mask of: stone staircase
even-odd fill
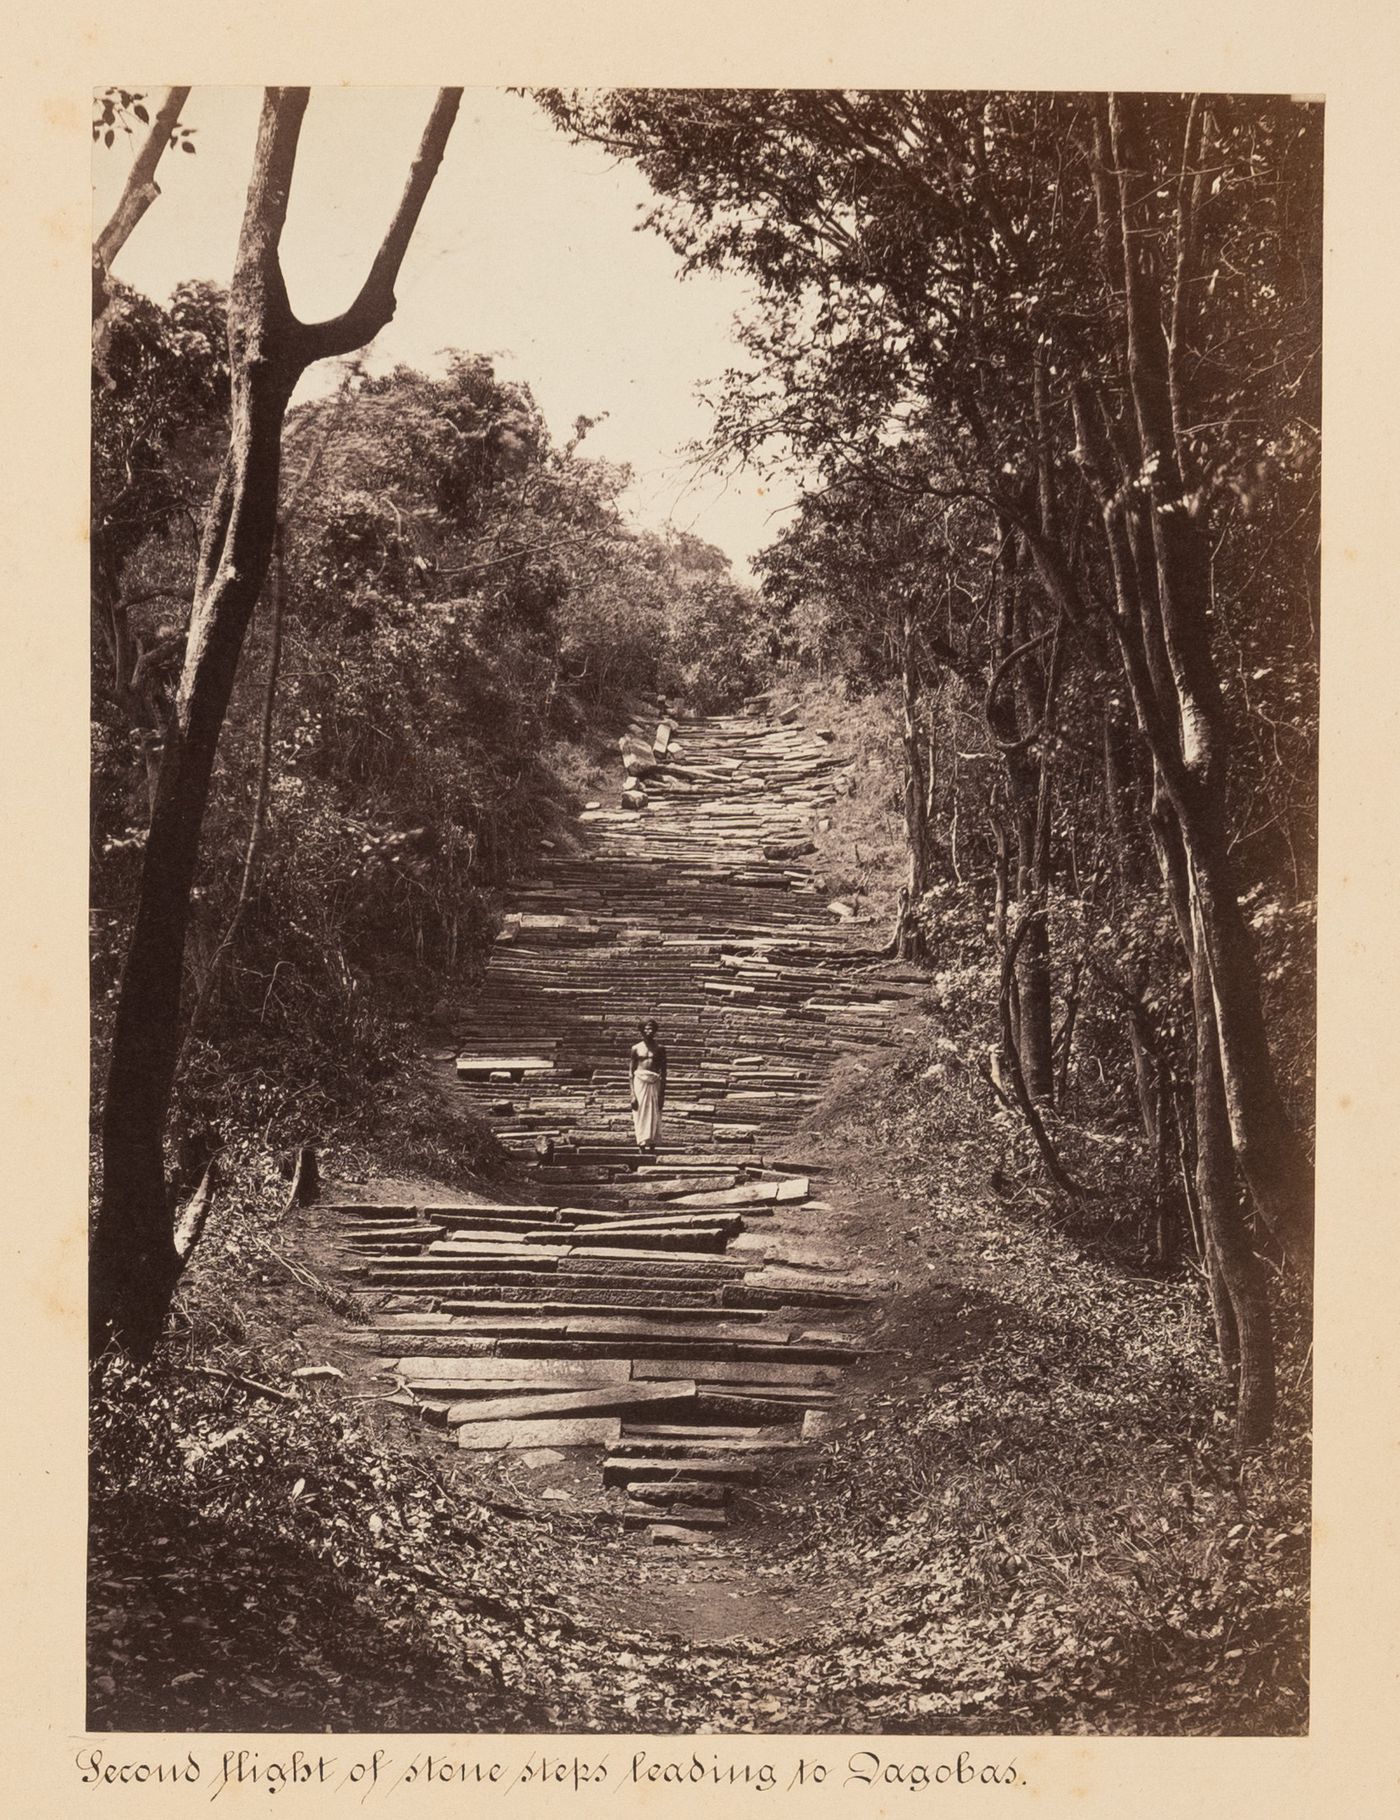
[[[754,1485],[764,1469],[802,1459],[861,1344],[862,1317],[875,1284],[851,1276],[821,1231],[833,1208],[796,1132],[810,1116],[839,1057],[885,1041],[890,1018],[918,987],[907,971],[859,949],[849,906],[828,904],[809,865],[814,820],[847,783],[829,736],[802,729],[793,716],[636,719],[620,743],[625,774],[620,806],[589,805],[580,819],[581,854],[549,853],[507,917],[464,1032],[456,1080],[521,1165],[522,1198],[430,1204],[334,1203],[348,1268],[370,1297],[382,1367],[459,1449],[600,1448],[604,1506],[657,1542],[694,1541],[728,1525],[732,1492]],[[671,1058],[661,1145],[643,1156],[632,1143],[627,1056],[644,1016],[655,1017]]]

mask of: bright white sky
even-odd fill
[[[578,414],[610,413],[588,438],[589,452],[632,464],[636,479],[628,501],[639,522],[656,527],[670,521],[722,547],[742,575],[748,558],[777,534],[793,496],[790,484],[754,473],[697,476],[682,449],[710,428],[696,388],[737,361],[730,325],[747,300],[744,281],[728,274],[679,279],[677,259],[658,234],[634,231],[651,193],[634,166],[613,164],[598,148],[572,145],[530,99],[491,89],[468,89],[400,278],[396,319],[377,337],[370,358],[375,367],[403,362],[433,370],[446,348],[491,353],[504,377],[528,381],[557,439],[564,440]],[[431,103],[431,90],[349,87],[314,90],[303,128],[282,258],[294,309],[306,319],[333,314],[353,299],[399,195]],[[183,117],[196,131],[196,155],[167,151],[157,175],[162,191],[116,262],[115,275],[163,302],[182,278],[230,279],[260,104],[257,88],[194,88]],[[128,140],[94,150],[94,216],[106,221],[129,163]],[[334,383],[329,369],[311,369],[299,397]]]

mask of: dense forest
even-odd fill
[[[528,389],[466,343],[436,372],[370,370],[360,352],[394,313],[393,283],[451,129],[457,91],[442,92],[361,297],[329,324],[292,317],[277,258],[305,93],[274,89],[265,102],[236,268],[151,300],[109,270],[147,200],[99,239],[94,268],[92,622],[94,1711],[173,1723],[132,1687],[175,1667],[147,1542],[192,1509],[206,1558],[270,1538],[279,1578],[331,1626],[336,1586],[362,1595],[354,1632],[368,1692],[260,1665],[308,1724],[377,1723],[399,1669],[430,1662],[442,1690],[408,1716],[492,1728],[561,1710],[507,1589],[549,1579],[587,1539],[491,1527],[404,1444],[308,1388],[275,1388],[298,1324],[339,1298],[281,1237],[310,1144],[323,1171],[430,1175],[478,1189],[507,1178],[492,1134],[432,1086],[423,1065],[479,982],[513,890],[545,852],[573,851],[583,806],[617,796],[617,740],[642,703],[680,718],[795,706],[850,755],[843,795],[814,835],[823,888],[853,906],[863,945],[927,982],[920,1021],[896,1035],[881,1082],[832,1107],[871,1186],[974,1217],[986,1257],[1015,1245],[1024,1322],[1102,1318],[1104,1427],[1062,1491],[1096,1507],[1088,1537],[1042,1511],[1043,1557],[1014,1539],[1071,1440],[1008,1418],[1025,1385],[1072,1372],[1071,1352],[970,1366],[1001,1441],[950,1466],[966,1516],[957,1539],[927,1525],[943,1490],[911,1436],[948,1451],[926,1390],[868,1404],[819,1468],[815,1508],[841,1512],[845,1567],[887,1601],[953,1573],[960,1598],[998,1602],[997,1565],[1072,1642],[1035,1696],[985,1695],[1000,1729],[1297,1729],[1303,1705],[1316,866],[1322,109],[1271,96],[628,90],[533,96],[564,134],[639,166],[680,269],[742,273],[752,295],[731,370],[713,379],[710,465],[785,473],[802,494],[747,578],[697,535],[634,520],[628,469],[589,452],[596,419],[549,426]],[[148,187],[184,104],[113,89],[97,103],[95,139],[129,131]],[[860,1676],[893,1688],[902,1672],[881,1620],[863,1607]],[[237,1669],[239,1581],[227,1564],[203,1619]],[[602,1672],[581,1711],[623,1723],[627,1679]],[[326,1486],[311,1530],[296,1508],[315,1456]],[[414,1576],[436,1580],[432,1623],[402,1605]],[[403,1555],[388,1591],[380,1532],[391,1505]],[[909,1729],[907,1712],[834,1700],[830,1709]],[[703,1700],[671,1690],[668,1723],[702,1723]],[[796,1678],[841,1677],[830,1651],[790,1665]],[[585,1617],[560,1618],[564,1661],[588,1642]],[[1105,1604],[1108,1557],[1128,1563]]]

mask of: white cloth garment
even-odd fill
[[[636,1141],[640,1146],[654,1144],[660,1133],[662,1077],[657,1071],[638,1066],[632,1077],[632,1091],[635,1102],[633,1116]]]

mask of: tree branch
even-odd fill
[[[344,313],[318,323],[301,325],[298,337],[303,364],[351,352],[369,342],[393,317],[396,306],[394,288],[405,253],[438,169],[460,104],[462,89],[444,88],[439,92],[412,165],[401,200],[358,296]]]
[[[1044,719],[1023,736],[1011,741],[1004,740],[996,728],[996,708],[997,696],[1003,682],[1013,666],[1056,634],[1062,622],[1058,617],[1053,625],[1046,628],[1009,652],[999,663],[987,687],[984,702],[984,713],[989,731],[1001,750],[1009,754],[1025,750],[1039,735],[1045,726]]]
[[[130,170],[114,212],[95,241],[92,258],[93,274],[92,312],[94,324],[100,322],[110,300],[109,283],[111,266],[160,190],[153,178],[190,91],[189,86],[171,88]]]
[[[285,1391],[223,1368],[190,1362],[181,1362],[179,1369],[235,1385],[250,1393],[281,1402],[295,1404],[300,1400],[295,1393]]]

